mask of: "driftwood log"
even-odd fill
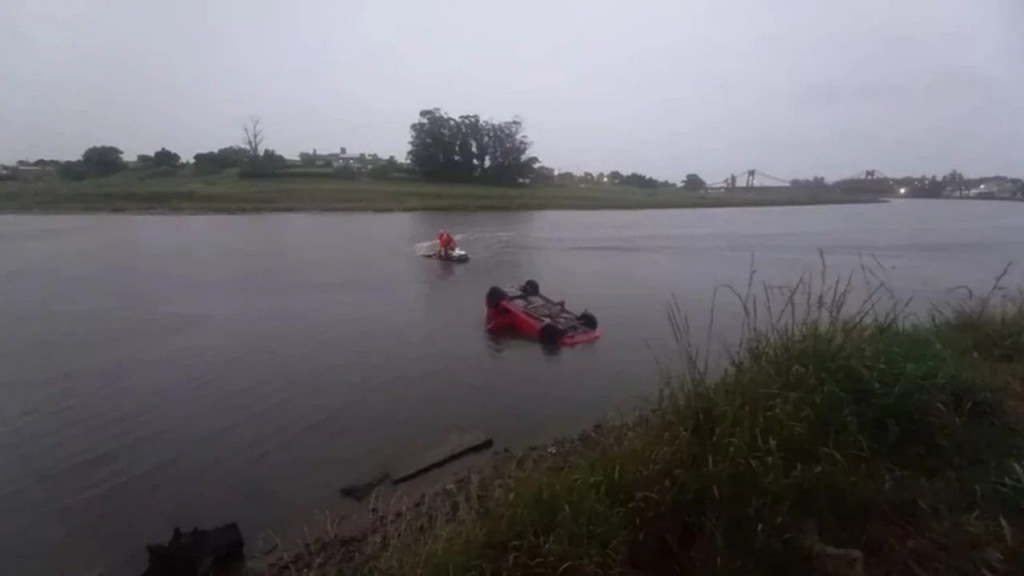
[[[149,561],[149,566],[142,576],[208,576],[218,566],[244,561],[244,539],[236,523],[229,524],[208,530],[193,529],[189,532],[183,532],[175,527],[171,540],[166,544],[155,544],[147,546]]]

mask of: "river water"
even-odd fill
[[[897,294],[925,301],[945,298],[956,284],[985,289],[1006,263],[1024,255],[1024,203],[908,200],[876,205],[618,212],[291,214],[236,216],[0,216],[0,563],[9,574],[135,574],[145,566],[144,543],[167,539],[170,528],[238,521],[247,535],[273,530],[336,504],[340,485],[373,476],[455,432],[483,430],[501,447],[517,447],[581,429],[605,415],[641,405],[658,387],[658,364],[672,348],[664,307],[673,295],[698,324],[706,319],[715,285],[745,285],[752,261],[761,280],[789,282],[816,267],[820,248],[835,272],[854,270],[867,254],[877,257]],[[515,283],[535,277],[545,292],[596,314],[606,335],[598,343],[550,355],[528,342],[489,339],[483,332],[483,296],[490,285]],[[440,227],[457,233],[474,261],[455,266],[416,257],[415,245],[435,236]],[[1024,283],[1018,267],[1006,282]]]

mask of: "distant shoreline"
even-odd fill
[[[597,212],[618,211],[671,210],[730,208],[770,208],[870,204],[885,204],[887,200],[850,199],[846,200],[759,202],[694,203],[690,205],[579,207],[451,208],[365,208],[319,207],[267,208],[257,206],[224,208],[218,207],[188,207],[184,208],[172,207],[133,208],[115,207],[96,207],[80,208],[70,207],[30,209],[16,209],[0,208],[0,215],[50,216],[69,215],[101,215],[176,216],[224,215],[291,214],[336,214],[340,213],[355,214],[381,214],[423,212],[471,213],[520,212],[592,211]]]
[[[878,196],[819,193],[781,188],[764,190],[740,190],[724,192],[691,192],[676,188],[636,188],[616,186],[569,187],[565,186],[500,187],[471,184],[449,184],[400,179],[382,181],[292,178],[240,179],[233,174],[206,176],[181,175],[153,179],[131,171],[108,178],[73,182],[55,180],[12,182],[0,182],[0,214],[68,214],[91,213],[166,214],[231,214],[321,212],[395,212],[428,211],[455,212],[577,210],[624,210],[791,206],[880,202],[882,198]]]

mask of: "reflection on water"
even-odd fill
[[[703,325],[714,286],[746,283],[752,252],[760,280],[783,285],[816,266],[820,247],[834,272],[856,270],[862,253],[879,256],[897,293],[925,300],[947,297],[947,288],[961,283],[982,289],[1006,262],[1024,254],[1024,205],[980,202],[908,201],[885,205],[687,211],[207,216],[0,216],[0,519],[0,556],[12,574],[139,573],[144,562],[144,542],[165,539],[172,526],[210,525],[236,519],[248,535],[290,526],[334,502],[340,485],[368,477],[409,456],[410,448],[467,428],[487,431],[500,447],[521,445],[579,429],[610,411],[628,409],[657,387],[657,356],[668,357],[672,348],[663,306],[674,294],[695,325]],[[550,356],[528,341],[489,338],[483,331],[485,291],[530,278],[538,279],[546,293],[597,314],[605,335],[599,342]],[[417,244],[430,241],[441,227],[458,234],[474,261],[457,265],[416,257]],[[739,315],[722,308],[715,319],[721,330],[736,326]],[[1008,282],[1020,282],[1022,270],[1014,268]]]

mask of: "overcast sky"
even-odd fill
[[[542,161],[563,171],[638,171],[676,180],[695,170],[711,181],[751,167],[785,178],[816,175],[838,178],[872,167],[888,174],[944,172],[1024,174],[1024,0],[523,0],[511,1],[371,0],[4,0],[0,52],[0,161],[42,157],[72,158],[91,144],[117,144],[130,158],[165,146],[190,158],[194,153],[240,142],[241,123],[250,113],[262,116],[268,145],[289,156],[311,148],[405,156],[409,127],[420,109],[431,107],[497,119],[520,115]]]

